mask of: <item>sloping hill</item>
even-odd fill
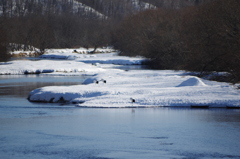
[[[0,15],[4,15],[9,17],[16,16],[24,16],[30,14],[58,14],[67,13],[76,14],[83,17],[88,18],[96,18],[107,19],[108,17],[117,18],[121,18],[127,15],[141,11],[149,9],[154,9],[159,7],[164,8],[181,8],[187,6],[195,5],[200,4],[207,1],[212,1],[210,0],[63,0],[30,0],[32,1],[26,0],[0,0]]]
[[[4,1],[0,1],[0,14],[3,15],[11,17],[14,16],[23,16],[31,14],[50,14],[48,13],[54,14],[71,13],[78,14],[82,16],[100,18],[107,18],[106,16],[97,11],[93,8],[88,6],[85,4],[75,0],[69,0],[65,1],[57,0],[47,0],[49,1],[41,0],[35,0],[31,1],[25,0],[2,0]]]

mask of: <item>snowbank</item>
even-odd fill
[[[10,62],[4,63],[0,63],[0,75],[22,74],[31,74],[50,73],[84,73],[89,72],[93,73],[95,72],[104,71],[104,70],[96,66],[87,64],[81,62],[73,61],[66,61],[46,60],[33,61],[23,60],[16,60]]]
[[[70,73],[80,73],[84,72],[95,73],[104,70],[100,68],[99,64],[107,64],[130,65],[138,65],[142,63],[145,59],[140,57],[132,57],[132,58],[124,56],[119,56],[115,51],[110,48],[98,49],[98,52],[106,52],[108,53],[88,54],[84,54],[88,52],[86,51],[91,51],[92,49],[87,50],[83,48],[76,49],[50,49],[46,50],[46,54],[40,56],[40,60],[36,61],[24,60],[17,60],[9,62],[0,62],[0,75],[11,74],[28,74],[51,73],[57,73],[61,72]],[[22,51],[15,51],[14,54],[18,54]],[[25,54],[31,53],[26,51]]]
[[[112,70],[111,73],[109,71],[100,73],[91,78],[86,80],[85,85],[61,87],[46,87],[34,90],[29,95],[29,100],[35,102],[47,102],[68,103],[77,104],[78,106],[89,107],[142,107],[165,106],[202,106],[217,107],[236,106],[240,106],[240,98],[239,100],[240,91],[235,89],[227,84],[223,83],[204,81],[196,77],[188,76],[181,76],[183,72],[165,71],[152,71],[148,70],[142,71],[128,71]],[[135,99],[135,104],[129,99],[131,98]],[[102,79],[106,80],[106,83],[102,82]],[[95,84],[98,79],[99,83]]]
[[[75,50],[71,49],[62,49],[57,51],[55,50],[47,50],[47,53],[43,55],[40,56],[40,58],[51,59],[60,59],[75,60],[81,62],[95,64],[95,63],[106,64],[111,64],[130,65],[137,65],[141,64],[144,59],[140,57],[134,57],[118,56],[118,53],[114,52],[110,49],[99,49],[98,52],[108,52],[108,53],[88,54],[85,53],[89,52],[85,49],[79,49]],[[77,53],[73,52],[76,51]]]

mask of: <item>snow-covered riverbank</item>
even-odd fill
[[[77,54],[65,49],[66,50],[54,50],[50,51],[42,57],[47,58],[49,60],[32,61],[13,61],[6,63],[1,63],[0,68],[0,74],[24,74],[27,70],[30,74],[31,72],[48,73],[54,75],[82,75],[80,74],[94,75],[85,81],[83,85],[67,86],[56,86],[39,88],[29,93],[28,100],[35,102],[52,102],[76,104],[77,106],[92,107],[141,107],[164,106],[204,106],[215,107],[240,106],[240,90],[238,90],[233,86],[226,83],[215,82],[201,79],[197,77],[188,75],[182,71],[160,70],[133,70],[105,69],[101,67],[101,65],[108,64],[139,64],[145,59],[139,58],[134,58],[117,56],[117,53],[85,54]],[[60,58],[64,60],[50,60],[54,57],[56,59]],[[136,100],[134,103],[132,99]]]
[[[101,68],[100,63],[103,64],[137,65],[141,64],[144,59],[140,57],[132,57],[132,58],[124,56],[119,56],[116,52],[111,49],[98,49],[98,52],[104,52],[106,53],[90,54],[84,54],[90,51],[82,48],[72,50],[74,49],[50,49],[46,50],[46,54],[42,55],[36,60],[28,60],[27,58],[23,59],[6,62],[0,62],[0,75],[25,74],[31,74],[50,73],[55,74],[70,75],[71,72],[75,75],[83,73],[95,73],[105,71]],[[21,54],[21,51],[17,51],[11,54]],[[24,54],[28,54],[31,52],[25,51]]]
[[[77,106],[96,107],[140,107],[163,106],[204,106],[217,107],[236,106],[240,106],[240,98],[239,100],[240,91],[225,83],[212,82],[208,81],[204,81],[199,78],[192,76],[183,76],[183,72],[165,71],[142,71],[138,70],[132,71],[109,70],[98,74],[91,78],[86,80],[85,85],[57,87],[46,87],[34,90],[29,95],[29,101],[54,102],[67,102],[76,104],[81,103]],[[130,98],[136,99],[135,100],[134,104]],[[106,83],[102,82],[106,79]],[[95,81],[99,81],[98,85]]]

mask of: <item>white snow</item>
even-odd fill
[[[45,58],[49,58],[53,56],[57,58],[62,56],[69,57],[75,56],[72,58],[65,58],[65,60],[52,60],[26,61],[12,61],[0,64],[0,74],[22,74],[26,71],[33,72],[38,70],[41,73],[47,72],[51,75],[79,75],[84,74],[91,75],[82,85],[66,86],[53,86],[40,88],[36,89],[29,93],[29,100],[37,102],[51,102],[73,104],[82,107],[141,107],[176,106],[197,106],[222,107],[230,106],[239,107],[240,105],[240,90],[235,88],[231,84],[204,80],[197,77],[188,75],[183,71],[161,70],[131,70],[127,71],[118,69],[105,68],[100,66],[111,63],[133,64],[140,63],[143,59],[139,57],[135,58],[117,56],[117,53],[87,54],[78,54],[70,52],[68,49],[58,49],[49,51]],[[130,98],[135,99],[135,104],[131,102]],[[94,65],[91,63],[96,63],[100,63]]]
[[[54,102],[58,102],[61,97],[66,101],[72,103],[82,103],[78,106],[95,107],[141,107],[164,106],[177,106],[208,105],[212,107],[240,106],[240,101],[239,99],[240,91],[235,89],[226,83],[211,82],[205,81],[210,84],[204,84],[202,80],[195,77],[188,76],[182,77],[183,72],[165,71],[138,70],[130,71],[109,70],[105,72],[99,73],[85,82],[86,85],[71,86],[63,87],[45,87],[32,91],[29,95],[30,101],[43,101],[47,102],[51,100]],[[103,79],[107,81],[106,83],[100,82],[97,85],[94,81]],[[135,99],[136,103],[131,103],[130,97],[131,98]],[[185,87],[180,87],[183,82]],[[194,81],[191,79],[197,79],[198,82]]]
[[[73,53],[73,50],[75,49],[70,49],[52,50],[53,49],[47,50],[47,53],[41,56],[40,57],[40,58],[55,59],[62,59],[75,60],[81,62],[89,63],[94,64],[98,63],[105,64],[111,64],[130,65],[134,64],[139,65],[143,60],[143,58],[139,57],[129,58],[131,57],[122,56],[118,56],[118,53],[113,51],[112,49],[100,49],[96,50],[99,52],[103,52],[104,53],[92,54],[87,54],[87,52],[91,52],[92,50],[93,49],[88,50],[82,48],[76,49],[75,50],[79,53]],[[109,52],[107,53],[104,52]]]
[[[157,7],[149,3],[144,2],[137,0],[132,0],[132,4],[135,9],[138,10],[143,10],[152,9],[156,9]]]
[[[202,82],[200,78],[196,77],[191,77],[193,78],[190,78],[185,81],[184,81],[179,85],[178,86],[178,87],[189,86],[205,86],[207,85],[203,82]]]
[[[75,73],[80,72],[78,73],[91,72],[95,72],[104,71],[103,69],[92,65],[81,63],[83,62],[71,61],[66,61],[46,60],[32,61],[24,60],[17,60],[5,63],[0,63],[0,75],[22,74],[26,74],[53,73]]]
[[[92,48],[88,50],[83,48],[77,48],[79,49],[47,49],[45,54],[39,57],[43,60],[32,61],[25,59],[27,60],[19,60],[11,61],[6,63],[4,62],[0,62],[0,75],[23,74],[47,73],[52,73],[56,74],[63,73],[68,73],[69,76],[71,72],[72,73],[95,73],[101,71],[106,71],[102,69],[100,64],[110,64],[139,65],[144,59],[140,57],[131,58],[123,56],[118,56],[116,52],[110,48],[100,49],[96,50],[99,52],[104,52],[106,53],[92,54],[86,54],[93,50]],[[23,53],[28,54],[32,51],[15,51],[10,54],[16,54]],[[72,53],[76,50],[79,53]]]

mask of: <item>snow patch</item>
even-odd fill
[[[184,81],[180,84],[176,87],[194,86],[207,86],[200,78],[196,77],[191,77],[193,78],[190,78]]]

